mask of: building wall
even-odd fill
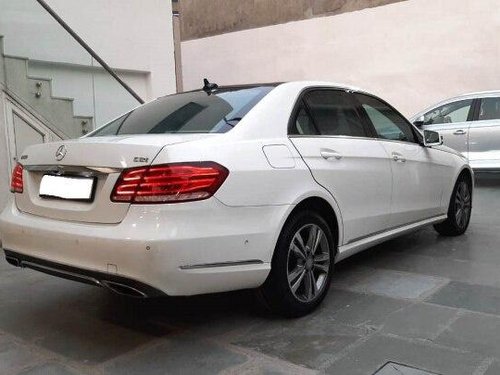
[[[410,115],[438,100],[469,91],[500,89],[499,63],[500,59],[500,44],[497,39],[500,34],[500,14],[497,0],[409,0],[388,5],[333,16],[323,17],[225,34],[194,40],[184,41],[182,45],[184,89],[199,88],[204,77],[220,84],[225,84],[306,79],[335,81],[347,83],[367,89],[387,99],[406,114]]]
[[[179,9],[182,17],[182,40],[189,40],[230,32],[306,19],[321,16],[339,14],[397,2],[405,0],[209,0],[181,0]]]
[[[167,0],[84,0],[47,0],[48,4],[146,101],[176,91],[176,85],[172,20],[172,3]],[[75,114],[95,117],[98,126],[119,114],[137,105],[135,99],[109,77],[82,47],[34,0],[0,0],[0,35],[5,35],[4,48],[7,55],[30,58],[30,74],[34,76],[53,79],[53,94],[57,96],[75,98]],[[101,100],[102,108],[94,108],[95,100]]]
[[[7,143],[6,130],[4,126],[0,126],[0,212],[2,211],[6,204],[9,196],[10,182],[10,176],[11,172],[9,168],[9,162],[8,164],[9,157]],[[3,89],[2,76],[0,76],[0,125],[5,122],[5,116],[6,116],[4,107],[3,102],[4,101],[2,89]]]

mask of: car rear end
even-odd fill
[[[205,142],[212,142],[236,125],[241,118],[273,88],[266,87],[248,92],[239,89],[221,90],[220,94],[199,92],[171,96],[144,106],[123,116],[84,138],[77,140],[32,146],[25,150],[13,172],[11,189],[13,193],[11,201],[0,217],[0,233],[7,260],[13,265],[31,268],[54,275],[109,288],[119,293],[140,297],[163,295],[188,295],[255,287],[264,281],[269,271],[269,260],[263,255],[275,238],[267,223],[282,214],[282,208],[230,207],[217,199],[216,192],[232,174],[226,167],[209,156],[189,158],[189,150]],[[186,151],[183,158],[169,158],[169,149],[181,145]],[[162,165],[154,162],[161,153]]]

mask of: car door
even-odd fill
[[[419,142],[417,132],[407,120],[389,105],[377,98],[362,94],[355,94],[365,118],[371,123],[380,143],[386,151],[386,156],[390,162],[392,173],[391,227],[395,227],[416,222],[442,214],[442,206],[441,201],[445,180],[451,177],[452,170],[443,152],[422,146]]]
[[[366,125],[361,119],[354,105],[352,94],[342,90],[324,89],[311,89],[304,93],[290,121],[289,136],[291,141],[297,149],[310,169],[314,179],[331,193],[338,204],[342,216],[344,244],[350,243],[386,229],[389,225],[391,190],[391,167],[381,144],[371,136]]]
[[[496,96],[484,97],[479,100],[477,113],[474,119],[470,124],[469,131],[469,160],[472,168],[481,169],[500,169],[500,95]]]
[[[460,99],[439,106],[424,114],[423,124],[421,127],[422,130],[429,130],[438,131],[443,137],[443,141],[445,145],[460,152],[465,156],[468,157],[469,126],[472,120],[473,112],[473,99]]]

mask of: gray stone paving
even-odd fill
[[[281,319],[261,311],[248,291],[190,298],[137,300],[119,297],[100,289],[55,278],[28,270],[18,270],[0,260],[0,375],[220,374],[225,375],[292,374],[429,375],[500,375],[500,178],[480,178],[474,199],[474,210],[470,228],[465,236],[454,238],[440,237],[430,228],[381,244],[338,265],[330,293],[317,311],[306,317],[294,320]]]

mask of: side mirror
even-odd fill
[[[438,146],[443,144],[443,139],[441,135],[437,132],[436,131],[424,130],[424,146],[427,147]]]
[[[419,117],[412,123],[416,126],[420,128],[420,127],[424,125],[425,120],[424,116],[421,116]]]

